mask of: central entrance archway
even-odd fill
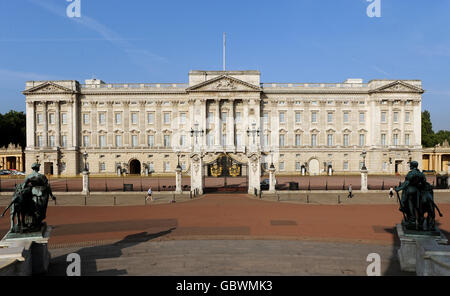
[[[315,159],[311,159],[309,163],[309,174],[313,176],[319,175],[320,173],[320,167],[319,162],[318,160],[314,158]]]
[[[221,192],[248,192],[248,165],[240,162],[225,154],[220,154],[217,159],[209,163],[203,164],[204,188],[204,193]]]
[[[135,159],[133,159],[132,161],[131,159],[129,166],[130,170],[130,174],[133,175],[140,175],[141,173],[141,164],[139,160]]]

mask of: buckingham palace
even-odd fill
[[[79,175],[84,166],[84,152],[87,156],[86,162],[91,174],[163,174],[173,175],[178,164],[185,174],[192,177],[194,168],[216,161],[224,157],[245,167],[230,167],[229,173],[242,174],[241,170],[252,170],[262,176],[273,162],[277,174],[284,175],[307,174],[311,175],[359,173],[363,163],[362,154],[366,155],[365,161],[369,174],[391,174],[407,172],[410,159],[422,160],[421,131],[421,100],[423,92],[421,80],[372,80],[366,83],[361,79],[348,79],[340,83],[260,83],[260,71],[190,71],[188,83],[106,83],[99,79],[89,79],[83,84],[75,80],[53,81],[27,81],[23,93],[26,97],[26,119],[27,125],[26,168],[29,173],[33,162],[40,161],[46,174],[64,176]],[[218,174],[217,166],[199,174]]]

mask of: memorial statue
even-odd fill
[[[400,205],[400,210],[403,214],[404,218],[402,223],[405,228],[410,230],[427,231],[435,231],[435,210],[437,209],[441,217],[443,216],[434,201],[433,187],[427,182],[425,175],[418,169],[418,162],[414,161],[410,161],[410,171],[407,175],[404,182],[399,186],[394,188],[397,193]],[[399,191],[402,191],[402,195],[401,200],[398,194]]]
[[[24,183],[19,184],[17,185],[10,205],[6,208],[2,214],[2,218],[9,208],[10,210],[11,224],[10,233],[16,233],[31,232],[40,231],[44,225],[43,221],[46,217],[46,213],[49,197],[56,201],[56,199],[52,192],[48,180],[44,175],[39,173],[40,165],[41,164],[35,163],[32,166],[33,172],[25,178]],[[17,222],[15,225],[15,218],[17,218]]]

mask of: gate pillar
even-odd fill
[[[254,153],[248,156],[248,193],[252,195],[256,194],[257,195],[259,194],[260,190],[260,174],[261,176],[260,156],[258,153]]]
[[[203,156],[198,153],[194,153],[196,154],[192,154],[190,158],[191,162],[191,192],[194,192],[194,194],[201,195],[203,194],[203,190],[204,186],[203,181]]]

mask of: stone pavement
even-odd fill
[[[387,246],[360,244],[301,241],[255,240],[189,240],[152,242],[152,236],[145,233],[141,233],[112,244],[79,248],[51,249],[52,258],[49,275],[65,275],[67,266],[67,255],[74,252],[81,256],[81,274],[87,276],[103,275],[174,276],[271,276],[332,275],[354,275],[365,276],[368,263],[366,259],[369,253],[378,253],[381,257],[381,275],[414,275],[410,273],[401,272],[398,260],[394,254],[395,246]]]

